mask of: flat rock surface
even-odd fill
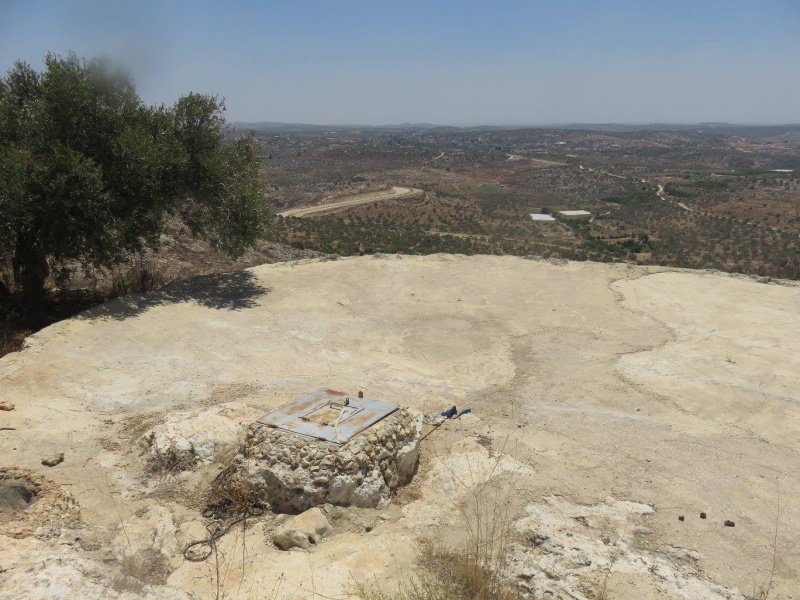
[[[0,359],[1,398],[17,407],[0,415],[0,441],[0,467],[28,468],[69,491],[80,505],[81,533],[10,541],[0,535],[0,548],[17,545],[51,570],[26,575],[30,560],[0,550],[0,590],[19,598],[42,597],[48,571],[82,594],[103,595],[100,574],[117,581],[117,594],[204,598],[214,594],[214,561],[191,563],[169,556],[188,539],[182,532],[203,530],[199,499],[215,469],[158,477],[148,475],[138,440],[178,410],[194,415],[231,401],[265,412],[315,389],[365,390],[367,397],[410,406],[427,415],[456,405],[473,411],[460,422],[446,424],[424,442],[415,493],[402,493],[367,529],[334,534],[308,552],[282,553],[271,545],[267,519],[230,532],[219,544],[227,559],[226,598],[246,598],[256,584],[285,598],[342,595],[355,578],[391,587],[414,560],[420,539],[440,531],[457,532],[457,511],[446,503],[468,479],[512,476],[463,457],[509,453],[515,461],[513,507],[518,530],[542,543],[515,547],[513,558],[527,586],[552,567],[570,594],[584,593],[615,555],[607,590],[611,598],[737,598],[767,581],[772,564],[772,542],[778,517],[778,550],[772,594],[789,599],[799,587],[800,504],[800,287],[711,273],[586,263],[555,264],[509,257],[441,257],[384,256],[265,265],[226,276],[179,283],[159,292],[118,299],[36,333],[23,351]],[[137,555],[143,535],[126,529],[158,532],[158,574],[141,590],[124,582],[142,575],[115,577]],[[566,548],[555,522],[569,514],[580,550]],[[437,476],[446,456],[460,484]],[[64,452],[64,462],[52,468],[42,467],[40,458]],[[597,542],[612,528],[620,543]]]

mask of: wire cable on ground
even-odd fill
[[[201,540],[197,540],[188,544],[183,551],[183,555],[185,559],[191,562],[202,562],[208,559],[216,550],[216,542],[235,526],[249,518],[262,516],[264,513],[264,507],[256,506],[246,510],[228,523],[224,524],[222,513],[222,509],[218,507],[208,507],[202,512],[205,518],[214,518],[214,520],[207,524],[206,528],[209,533],[209,537]]]

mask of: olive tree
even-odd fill
[[[179,215],[194,234],[210,240],[217,249],[236,257],[256,241],[268,219],[257,144],[251,136],[223,144],[224,104],[214,96],[191,93],[180,98],[173,106],[149,106],[140,99],[131,78],[99,60],[85,61],[72,54],[64,57],[50,54],[45,57],[45,69],[39,73],[24,62],[17,62],[0,82],[0,261],[12,268],[16,298],[23,312],[35,318],[43,308],[46,281],[52,268],[73,260],[96,267],[110,266],[130,255],[156,243],[168,216]]]

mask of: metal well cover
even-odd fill
[[[257,423],[300,435],[323,440],[342,445],[358,434],[397,411],[400,406],[367,399],[332,390],[324,389],[308,394],[262,417]]]

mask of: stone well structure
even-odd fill
[[[305,420],[313,426],[303,434],[283,428],[263,419],[250,425],[227,484],[246,489],[249,498],[258,498],[279,512],[296,513],[327,503],[345,506],[376,507],[387,501],[394,490],[410,481],[416,472],[419,460],[419,448],[422,426],[422,415],[406,408],[393,407],[387,416],[377,415],[377,421],[354,433],[352,427],[358,428],[367,421],[362,420],[359,425],[352,419],[349,431],[342,416],[355,405],[354,413],[359,413],[361,399],[354,399],[348,408],[343,393],[340,400],[331,401],[332,411],[325,407],[326,416],[317,418],[321,410],[305,408]],[[340,394],[326,390],[315,393]],[[286,421],[272,419],[281,425]]]

